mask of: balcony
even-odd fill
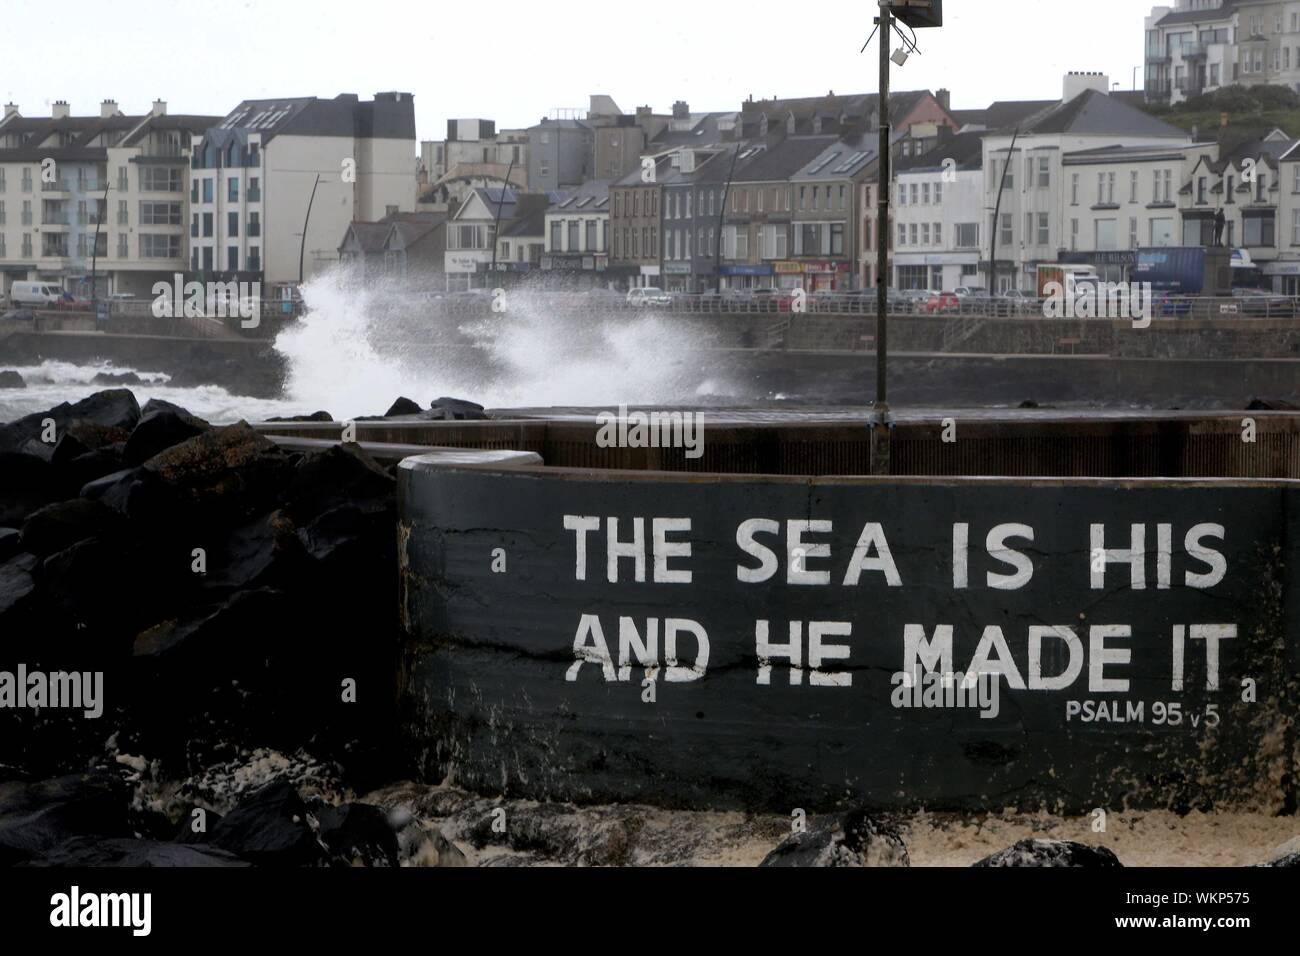
[[[1182,45],[1181,55],[1184,60],[1201,59],[1206,57],[1208,53],[1208,44],[1199,42]]]

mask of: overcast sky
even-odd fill
[[[694,111],[737,109],[744,98],[875,92],[877,85],[876,43],[860,54],[875,8],[866,0],[828,0],[810,5],[770,0],[698,0],[692,3],[497,0],[491,4],[388,0],[227,0],[208,6],[189,0],[93,0],[5,0],[5,40],[0,61],[0,95],[28,116],[48,115],[52,100],[69,100],[75,115],[97,114],[100,100],[113,97],[127,113],[142,113],[156,97],[167,100],[171,112],[224,115],[242,99],[399,91],[414,93],[419,139],[443,138],[448,117],[495,118],[499,129],[530,125],[557,108],[586,108],[590,93],[608,93],[627,113],[644,104],[666,113],[676,99],[685,99]],[[1059,99],[1063,74],[1070,70],[1101,71],[1128,90],[1143,59],[1143,20],[1153,4],[1144,0],[945,0],[945,28],[918,31],[921,54],[893,73],[895,90],[949,88],[954,108],[981,108],[996,99]]]

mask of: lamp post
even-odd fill
[[[879,0],[878,26],[880,43],[879,60],[879,150],[877,218],[877,308],[876,335],[876,393],[871,420],[870,453],[870,469],[872,475],[888,475],[890,471],[890,426],[887,398],[887,325],[889,266],[888,245],[890,237],[889,219],[891,171],[891,134],[889,104],[890,72],[890,54],[889,49],[893,17],[889,0]]]

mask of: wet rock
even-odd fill
[[[75,489],[74,494],[79,494],[86,485],[110,474],[124,470],[126,466],[124,454],[125,443],[116,443],[86,452],[72,459],[64,465],[60,466],[60,480],[68,487]]]
[[[0,370],[0,389],[24,389],[27,387],[25,382],[20,373],[15,370]]]
[[[468,830],[467,837],[476,848],[504,844],[512,850],[574,865],[593,866],[624,866],[632,863],[632,853],[642,821],[638,815],[623,808],[615,808],[610,813],[586,814],[560,804],[516,805],[509,807],[507,831],[502,835],[493,830],[495,807],[486,806],[479,809],[477,822]]]
[[[1037,409],[1041,407],[1036,401],[1030,400],[1024,400],[1017,407],[1020,409]]]
[[[267,419],[268,422],[282,423],[305,422],[333,422],[334,420],[330,413],[326,411],[318,411],[308,415],[302,415],[282,417],[272,417]]]
[[[275,511],[237,529],[231,534],[218,554],[209,556],[206,584],[217,588],[252,589],[275,585],[290,585],[304,569],[305,553],[292,520],[285,511]]]
[[[182,504],[195,514],[223,520],[233,515],[249,516],[262,512],[276,500],[290,473],[291,463],[275,444],[242,421],[235,425],[212,429],[156,455],[142,466],[145,471],[176,491]]]
[[[259,865],[299,866],[317,864],[325,859],[326,851],[314,835],[308,821],[308,809],[293,786],[282,782],[274,782],[248,795],[210,830],[209,844]]]
[[[373,867],[395,867],[399,865],[399,850],[398,839],[384,811],[374,806],[353,803],[336,806],[323,805],[316,812],[319,839],[328,847],[331,861],[338,865]]]
[[[110,653],[117,647],[115,639],[127,639],[138,630],[143,615],[147,614],[149,601],[127,598],[140,593],[141,581],[151,581],[153,601],[169,600],[171,591],[167,581],[159,572],[152,551],[136,540],[93,537],[78,542],[45,558],[39,573],[42,593],[51,608],[63,614],[68,627],[87,631],[86,638],[98,644],[98,653]]]
[[[124,458],[129,464],[139,465],[168,449],[205,432],[209,427],[205,421],[187,413],[161,409],[143,416],[127,440],[124,451]]]
[[[90,384],[95,385],[121,386],[138,385],[145,383],[137,373],[129,372],[113,373],[105,372],[97,373],[91,380]]]
[[[108,428],[130,430],[138,424],[140,417],[140,409],[133,393],[126,389],[111,389],[96,393],[70,406],[67,413],[67,419],[72,420],[79,419]]]
[[[418,415],[424,410],[415,402],[405,397],[399,397],[382,417],[387,418],[408,415]]]
[[[427,420],[441,421],[460,420],[485,420],[489,418],[483,406],[464,400],[453,398],[441,397],[434,400],[429,409],[420,413],[420,417]]]
[[[7,559],[0,567],[0,622],[7,622],[6,614],[20,610],[30,600],[36,589],[34,574],[40,560],[31,554],[20,553]]]
[[[181,844],[143,839],[77,837],[46,853],[40,860],[40,865],[56,867],[247,867],[251,864],[224,850],[210,846]]]
[[[126,824],[126,808],[129,792],[119,777],[106,772],[91,772],[36,782],[13,782],[0,784],[0,866],[41,860],[57,848],[77,836],[130,837]]]
[[[201,844],[207,841],[212,830],[224,817],[209,808],[192,805],[182,807],[179,824],[173,842],[184,844]]]
[[[339,562],[351,559],[364,560],[367,554],[374,555],[384,552],[386,543],[385,538],[391,537],[395,523],[395,510],[391,502],[362,500],[358,505],[345,505],[325,512],[296,534],[309,557],[322,562]]]
[[[806,831],[788,837],[761,861],[761,867],[907,867],[910,862],[904,842],[896,827],[873,819],[862,809],[845,813],[816,818]]]
[[[442,834],[440,830],[422,825],[408,808],[394,808],[388,815],[389,826],[396,832],[399,865],[411,867],[465,867],[469,865],[464,853]]]
[[[24,550],[42,558],[66,549],[79,542],[94,537],[109,537],[126,531],[126,523],[121,515],[100,502],[81,498],[76,498],[46,506],[32,513],[23,525],[21,545]]]
[[[63,468],[82,455],[89,453],[91,449],[74,434],[65,431],[58,440],[52,450],[49,461],[55,468]]]
[[[974,863],[972,867],[1121,867],[1121,863],[1110,849],[1100,846],[1091,846],[1071,841],[1062,841],[1039,839],[1026,839]]]
[[[357,504],[368,499],[395,501],[396,481],[356,443],[347,443],[305,455],[295,468],[293,477],[284,496],[285,508],[299,524],[304,525],[329,510],[342,506]]]
[[[196,671],[218,678],[229,669],[258,656],[265,658],[271,650],[263,635],[275,632],[287,616],[282,594],[270,588],[238,592],[222,603],[199,609],[187,618],[164,620],[139,633],[133,644],[134,657],[170,661],[173,675],[181,664],[192,666]]]
[[[20,530],[14,528],[0,527],[0,562],[6,562],[19,551]]]
[[[55,472],[46,459],[33,454],[0,451],[0,526],[20,526],[30,513],[61,497],[55,478]]]

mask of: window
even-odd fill
[[[1138,221],[1137,217],[1130,217],[1129,222],[1129,249],[1137,248],[1139,240],[1138,233]]]
[[[900,184],[898,190],[899,194],[898,199],[900,205],[906,205],[908,191],[907,184]],[[801,189],[801,203],[800,208],[803,209],[802,200],[802,187]]]
[[[1013,224],[1011,214],[1002,214],[1001,232],[1000,243],[1009,247],[1013,241]]]
[[[168,235],[141,233],[139,237],[139,254],[141,259],[168,259],[181,258],[180,235]]]
[[[936,182],[934,185],[934,200],[936,205],[942,205],[943,186],[942,182]],[[843,200],[843,187],[841,187],[841,200],[840,209],[844,209]]]
[[[129,236],[125,233],[119,233],[117,237],[117,258],[124,259],[129,257]]]
[[[239,236],[239,216],[238,212],[233,211],[228,213],[228,237],[234,238]]]
[[[926,183],[921,184],[922,196],[922,203],[926,205],[930,205],[930,185],[927,181]]]
[[[1038,182],[1037,184],[1039,188],[1050,188],[1050,158],[1045,156],[1038,159]]]
[[[156,166],[141,166],[139,171],[140,191],[171,192],[182,192],[182,170],[178,167]]]
[[[1080,231],[1080,224],[1079,219],[1075,218],[1071,220],[1071,234],[1070,247],[1071,251],[1077,251],[1078,245],[1078,239]]]
[[[567,224],[567,244],[566,249],[569,253],[580,251],[580,230],[581,222],[578,220],[570,220]]]
[[[1300,210],[1293,210],[1293,229],[1291,245],[1300,245]]]
[[[190,227],[190,236],[196,239],[199,235],[199,214],[197,213],[192,214],[192,219]]]
[[[590,252],[600,251],[597,244],[597,220],[587,220],[585,224],[585,251]]]
[[[239,250],[237,246],[228,246],[227,267],[228,271],[234,272],[239,270]]]
[[[238,177],[228,177],[228,194],[227,198],[229,202],[239,202],[239,182]]]
[[[1048,213],[1043,212],[1038,214],[1037,239],[1037,244],[1041,246],[1048,246],[1050,239],[1049,217]]]
[[[921,226],[921,243],[924,245],[930,245],[930,223],[923,223]]]
[[[918,244],[918,224],[914,223],[909,224],[908,236],[910,245],[914,245]]]
[[[249,213],[247,232],[248,237],[256,237],[260,236],[260,212],[254,211]]]
[[[260,177],[250,177],[247,193],[247,200],[250,202],[258,202],[261,200],[260,191]]]
[[[1174,220],[1170,218],[1152,218],[1150,225],[1150,244],[1154,247],[1165,247],[1174,245]]]
[[[563,225],[562,221],[551,221],[550,238],[550,251],[554,253],[558,253],[562,251],[562,245]]]
[[[910,184],[910,203],[914,205],[918,204],[919,188],[919,184],[914,182]]]
[[[1226,183],[1224,204],[1235,204],[1235,181],[1232,175],[1226,176]],[[1297,166],[1297,172],[1300,173],[1300,166]],[[1300,182],[1300,176],[1297,181]]]
[[[937,245],[942,245],[942,224],[935,222],[932,227],[933,242]]]
[[[1206,204],[1207,200],[1208,178],[1204,176],[1200,176],[1197,180],[1197,198],[1196,202],[1201,205]]]
[[[203,213],[203,237],[207,238],[213,236],[213,213]]]
[[[1030,243],[1032,239],[1034,228],[1034,213],[1025,213],[1023,239],[1026,244]]]
[[[838,187],[838,209],[841,211],[845,210],[846,196],[846,188],[843,184]],[[941,186],[936,183],[935,192],[935,201],[939,203],[939,194],[941,190]]]
[[[205,177],[202,181],[202,203],[210,203],[214,201],[213,179]]]
[[[1243,240],[1245,245],[1249,247],[1271,247],[1275,245],[1274,224],[1274,219],[1272,215],[1264,216],[1255,215],[1245,217],[1243,224]]]
[[[906,245],[907,233],[907,226],[903,223],[898,223],[898,246]]]
[[[140,225],[180,225],[182,221],[181,202],[157,202],[141,201],[139,205]],[[119,222],[123,221],[121,214],[125,201],[119,201]]]
[[[1079,182],[1080,178],[1079,174],[1076,173],[1071,175],[1071,205],[1079,205]]]
[[[213,268],[213,251],[212,247],[205,247],[201,249],[202,257],[202,267],[203,271],[211,271]]]
[[[955,226],[956,232],[956,244],[958,248],[974,248],[979,246],[979,234],[978,223],[960,223]]]
[[[1130,194],[1129,203],[1138,203],[1139,183],[1139,173],[1136,169],[1130,172]]]
[[[1112,250],[1117,248],[1116,225],[1116,219],[1098,219],[1095,224],[1095,250]]]

